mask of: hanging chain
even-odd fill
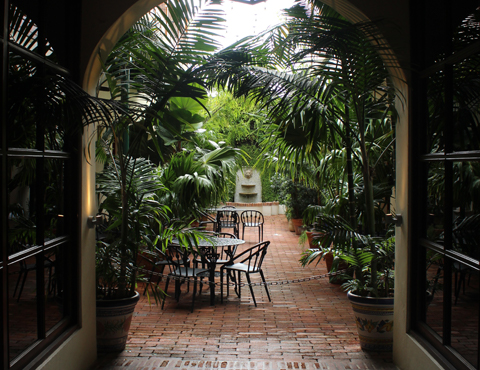
[[[299,283],[326,278],[342,275],[348,271],[348,269],[344,269],[338,271],[309,277],[290,280],[272,281],[253,283],[239,283],[241,284],[231,283],[228,285],[232,286],[266,286],[283,285]],[[206,282],[180,276],[174,276],[169,274],[165,274],[157,272],[154,272],[141,268],[136,267],[137,271],[143,273],[147,275],[158,276],[164,278],[169,278],[174,280],[178,280],[184,282],[190,282],[194,283],[196,281],[201,284],[206,285],[220,286],[222,284],[218,282]],[[208,274],[198,277],[205,278],[209,278]]]

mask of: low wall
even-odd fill
[[[278,203],[280,202],[272,202],[250,203],[228,202],[224,205],[230,206],[234,206],[238,210],[256,210],[261,212],[265,216],[269,216],[281,214],[285,214],[285,206]]]

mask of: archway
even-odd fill
[[[104,16],[101,33],[94,33],[84,36],[86,47],[90,56],[81,61],[82,86],[90,93],[94,94],[101,72],[101,61],[106,58],[122,35],[137,21],[145,14],[164,0],[140,0],[131,2],[129,7],[125,6],[125,10],[117,17],[111,17],[107,14]],[[323,0],[325,4],[331,7],[346,18],[353,22],[359,22],[377,19],[392,19],[391,22],[379,25],[381,32],[385,37],[385,42],[396,45],[396,50],[403,50],[408,36],[403,34],[401,30],[397,29],[393,30],[389,23],[400,23],[405,16],[405,12],[395,6],[380,7],[360,2],[344,0]],[[397,58],[398,53],[393,50],[387,55],[391,63],[400,66],[401,57]],[[401,80],[405,76],[396,68],[395,72]],[[92,4],[93,9],[98,7]],[[87,30],[90,25],[86,25]],[[108,8],[104,5],[103,9]]]
[[[121,17],[113,22],[111,27],[101,38],[97,45],[96,51],[92,53],[85,68],[83,83],[85,88],[90,92],[95,91],[100,73],[101,69],[101,65],[99,57],[106,57],[123,33],[144,14],[150,10],[157,3],[152,1],[146,2],[138,2],[127,10]],[[325,3],[353,22],[364,21],[374,19],[376,14],[381,14],[381,10],[362,4],[355,5],[353,1],[344,1],[326,0]],[[407,200],[406,193],[408,181],[407,170],[408,151],[404,150],[397,154],[397,162],[401,171],[401,182],[397,188],[397,194],[402,194],[402,199]],[[405,113],[407,110],[404,105],[401,110],[403,112],[399,122],[400,126],[397,135],[397,142],[399,147],[407,148],[408,129],[407,125],[402,123],[407,122]],[[397,81],[399,90],[405,91],[405,86],[403,82],[405,80],[403,71],[396,67],[395,74],[400,77]],[[400,65],[398,54],[393,49],[388,56],[391,65],[393,60],[396,65]],[[403,233],[398,240],[398,243],[405,243],[406,237],[406,230],[404,229]],[[401,301],[406,302],[406,287],[402,293]],[[392,29],[385,28],[385,35],[392,35]],[[405,205],[397,201],[400,212]],[[397,36],[388,37],[387,40],[393,40],[401,37]],[[390,8],[390,14],[395,12],[395,9]],[[402,46],[397,46],[397,50]]]

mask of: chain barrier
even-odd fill
[[[272,281],[261,282],[255,283],[243,283],[237,284],[241,287],[248,286],[268,286],[283,285],[299,283],[315,280],[319,280],[323,278],[328,278],[344,274],[349,269],[344,269],[338,271],[309,277],[290,280]],[[190,282],[194,283],[195,280],[180,276],[174,276],[157,272],[151,272],[153,271],[137,267],[137,271],[143,273],[147,275],[158,276],[164,278],[169,278],[174,280],[178,280],[184,282]],[[196,282],[205,285],[221,286],[220,282],[204,282],[200,280]],[[238,286],[234,283],[230,283],[229,286]],[[208,274],[204,274],[203,278],[208,278]]]

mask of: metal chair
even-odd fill
[[[238,239],[239,235],[239,217],[238,213],[234,210],[219,210],[216,217],[217,227],[216,232],[221,232],[225,229],[233,229],[233,233]]]
[[[217,228],[217,223],[216,218],[207,212],[203,211],[199,211],[199,213],[202,218],[202,219],[198,221],[199,225],[200,228],[205,229],[206,229],[209,224],[212,224],[212,229],[214,232]]]
[[[164,253],[157,248],[153,251],[145,250],[139,253],[139,257],[145,260],[151,267],[151,271],[144,289],[143,295],[145,295],[149,286],[153,285],[152,281],[153,275],[156,270],[159,269],[160,274],[163,274],[166,266],[169,266],[171,271],[173,265],[170,264],[170,261],[165,258]],[[189,264],[191,259],[187,258],[186,260],[177,260],[177,264]],[[162,276],[159,276],[156,283],[157,287],[162,280]]]
[[[268,248],[270,241],[264,241],[248,249],[232,259],[230,263],[222,266],[220,269],[221,289],[221,300],[223,304],[223,276],[226,271],[227,275],[226,281],[227,285],[227,297],[229,294],[229,281],[230,275],[234,280],[236,293],[239,298],[241,298],[241,273],[245,273],[247,280],[255,306],[257,305],[252,286],[251,285],[250,274],[259,273],[264,284],[269,301],[271,301],[270,296],[262,268],[262,264]],[[237,277],[235,277],[235,272],[237,272]]]
[[[214,249],[218,255],[216,262],[217,265],[224,265],[228,263],[232,260],[235,255],[236,251],[239,245],[237,244],[230,245],[226,244],[224,245],[218,246]],[[238,239],[234,234],[225,232],[219,232],[221,233],[214,232],[216,233],[210,233],[206,234],[217,238]],[[197,265],[202,263],[202,257],[198,256],[195,261]],[[206,267],[203,264],[202,267]]]
[[[19,263],[20,268],[18,277],[14,291],[13,296],[14,298],[21,280],[20,288],[17,299],[17,302],[19,302],[20,298],[26,282],[28,273],[31,271],[36,271],[37,267],[36,263],[31,264],[27,264],[25,260],[21,260]],[[43,261],[43,268],[48,269],[48,282],[47,291],[49,294],[55,292],[55,281],[53,281],[53,275],[52,271],[55,266],[55,260],[51,257],[44,256]]]
[[[178,247],[173,246],[169,246],[165,252],[158,250],[173,268],[172,270],[167,276],[165,287],[165,292],[167,292],[171,277],[175,280],[175,299],[179,302],[181,284],[192,279],[194,280],[192,303],[191,312],[193,312],[194,305],[197,288],[198,280],[208,276],[209,270],[204,268],[198,268],[194,265],[193,267],[188,267],[185,262],[187,253]],[[162,304],[162,308],[163,310],[166,297],[165,295]]]
[[[259,238],[260,243],[263,239],[263,233],[264,217],[262,213],[258,211],[254,210],[247,210],[242,212],[240,217],[242,224],[242,239],[244,239],[245,227],[254,227],[258,228]]]

